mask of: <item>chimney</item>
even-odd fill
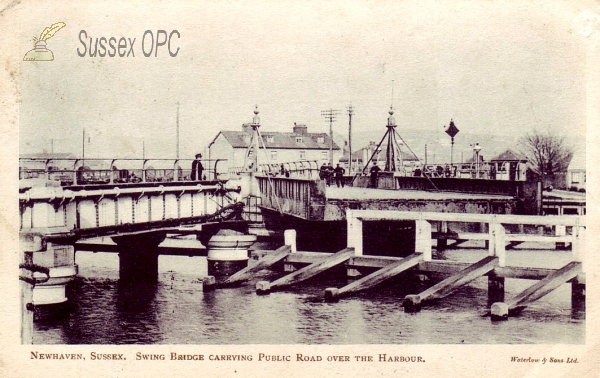
[[[307,126],[302,124],[296,124],[296,122],[294,122],[293,132],[297,134],[304,135],[308,134],[307,133]]]
[[[252,133],[252,124],[250,123],[244,123],[242,126],[242,130],[247,133],[250,134]]]

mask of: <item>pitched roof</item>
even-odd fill
[[[527,159],[519,154],[510,149],[507,149],[507,150],[500,154],[496,157],[490,160],[493,161],[519,161],[524,160],[526,161]]]
[[[261,132],[262,139],[266,148],[277,149],[316,149],[329,150],[330,146],[330,137],[325,133],[310,133],[302,134],[290,132]],[[244,131],[222,131],[220,132],[233,148],[247,148],[252,135]],[[334,141],[333,146],[333,150],[339,150],[340,148]],[[319,143],[319,138],[323,138],[323,143]]]
[[[576,170],[586,169],[586,158],[585,153],[577,152],[573,155],[573,156],[571,160],[567,169],[571,170],[578,169]]]

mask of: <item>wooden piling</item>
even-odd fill
[[[498,258],[493,256],[488,256],[483,259],[456,273],[417,295],[409,295],[404,298],[404,306],[405,312],[415,312],[419,311],[423,302],[432,300],[442,298],[450,294],[458,288],[486,274],[495,268],[498,264]]]
[[[572,280],[571,285],[571,296],[572,312],[571,314],[573,319],[583,320],[586,316],[586,286],[584,278],[579,276]]]
[[[202,280],[203,286],[203,291],[205,291],[206,292],[215,290],[216,286],[216,280],[214,276],[207,276]]]
[[[291,245],[284,245],[273,252],[266,255],[257,261],[256,265],[242,269],[226,279],[226,280],[217,284],[217,287],[224,287],[231,286],[237,283],[240,283],[249,279],[256,273],[264,269],[268,269],[279,262],[285,259],[291,252]]]
[[[347,248],[332,255],[323,261],[311,264],[305,267],[283,277],[269,284],[263,280],[257,283],[256,290],[259,294],[259,290],[264,293],[267,293],[276,289],[293,285],[313,277],[335,266],[343,263],[354,256],[354,248]]]
[[[495,303],[500,302],[504,302],[505,298],[505,277],[500,277],[493,273],[488,274],[488,294],[487,307],[491,307]]]
[[[34,318],[33,295],[33,286],[34,279],[32,270],[21,269],[21,277],[19,282],[20,286],[21,302],[21,343],[24,345],[29,345],[33,344],[33,322]],[[22,264],[27,265],[33,264],[33,252],[24,252],[23,257]]]
[[[339,289],[331,288],[326,289],[325,294],[325,299],[328,301],[337,301],[340,297],[368,289],[382,282],[418,265],[423,259],[423,254],[419,253],[415,253],[399,261],[392,263],[387,266],[380,269],[375,272]]]
[[[491,310],[492,320],[505,320],[510,316],[515,315],[524,309],[531,303],[539,299],[552,291],[561,285],[574,278],[581,272],[581,262],[571,262],[562,268],[555,271],[536,283],[505,303],[494,303]]]
[[[446,221],[440,221],[438,224],[438,233],[439,231],[441,237],[437,239],[437,250],[439,251],[447,248],[447,238],[446,238],[448,230],[447,223]]]

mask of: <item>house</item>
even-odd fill
[[[261,131],[262,141],[259,142],[260,146],[258,153],[258,165],[268,164],[277,165],[283,163],[305,161],[316,161],[319,166],[324,163],[328,163],[330,159],[330,147],[332,147],[333,155],[333,165],[337,164],[342,154],[342,150],[336,143],[332,141],[327,133],[309,133],[306,125],[295,123],[291,132]],[[217,165],[218,174],[238,172],[251,162],[254,151],[248,148],[252,140],[252,124],[243,124],[241,131],[220,131],[211,142],[208,147],[210,160],[226,159],[226,161]]]
[[[526,181],[527,163],[528,160],[524,157],[510,149],[508,149],[491,160],[489,166],[490,172],[489,170],[490,179],[516,181]]]
[[[585,154],[580,152],[576,152],[573,156],[571,160],[567,169],[566,186],[569,189],[575,189],[578,191],[585,191],[586,185],[586,163]]]

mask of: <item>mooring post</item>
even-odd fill
[[[290,246],[290,253],[294,253],[297,252],[297,246],[296,242],[297,238],[297,233],[295,229],[288,229],[284,231],[284,245],[286,245]]]

